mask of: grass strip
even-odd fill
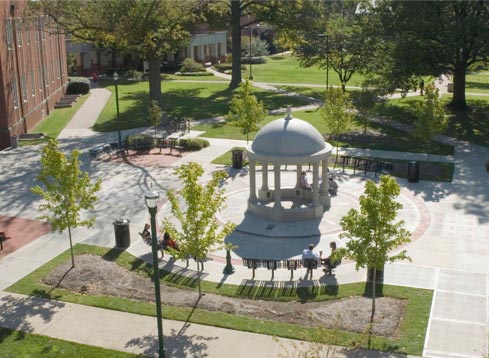
[[[433,291],[428,290],[382,285],[383,295],[406,300],[406,311],[400,327],[400,334],[398,339],[376,336],[372,337],[371,348],[417,355],[422,355],[425,332],[428,321]],[[8,291],[98,307],[152,316],[155,315],[154,303],[109,296],[93,296],[75,293],[64,289],[55,288],[42,284],[42,280],[50,271],[70,258],[69,249],[8,288]],[[213,326],[290,338],[306,340],[314,336],[314,328],[257,319],[219,312],[210,312],[198,309],[164,306],[163,314],[166,319],[186,321]],[[358,283],[335,286],[320,286],[288,290],[278,287],[270,289],[257,288],[249,291],[243,289],[243,285],[233,285],[202,281],[202,292],[219,294],[232,297],[238,296],[253,299],[287,301],[323,301],[364,295],[366,290],[365,283]],[[152,277],[152,266],[122,250],[79,244],[74,247],[75,254],[88,254],[99,255],[147,278]],[[368,336],[366,334],[326,329],[323,343],[336,343],[348,347],[367,347]],[[166,284],[186,289],[195,289],[196,281],[161,270],[162,281]]]
[[[31,357],[49,358],[68,357],[89,358],[93,357],[118,358],[142,357],[142,355],[138,355],[91,346],[62,340],[44,336],[12,330],[5,328],[0,328],[1,357],[6,358]]]

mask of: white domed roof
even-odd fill
[[[287,116],[286,118],[277,119],[264,126],[257,134],[251,145],[251,150],[258,155],[282,157],[301,157],[315,154],[324,151],[327,146],[323,138],[316,128],[307,122],[299,119]]]

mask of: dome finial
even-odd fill
[[[290,106],[287,106],[286,115],[285,120],[291,120],[292,118],[291,114],[291,110]]]

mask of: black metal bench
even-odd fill
[[[104,152],[108,154],[110,158],[115,155],[118,157],[126,152],[126,149],[124,148],[119,148],[119,144],[116,142],[112,143],[109,144],[111,145],[106,145],[103,150],[104,150]]]
[[[179,156],[181,156],[181,154],[184,149],[184,147],[179,145],[178,146],[179,140],[178,138],[169,138],[168,141],[170,149],[170,153],[172,154],[173,150],[174,149],[179,151]]]
[[[318,261],[316,259],[312,258],[307,258],[303,260],[303,267],[307,268],[306,275],[309,275],[311,279],[312,277],[313,270],[317,269],[318,265]]]
[[[243,258],[243,265],[247,267],[248,269],[252,269],[253,270],[252,279],[255,277],[255,269],[261,267],[261,260],[257,259]]]
[[[4,232],[0,232],[0,251],[3,251],[3,242],[11,238],[9,237],[7,237]]]
[[[293,272],[299,268],[302,267],[302,264],[300,259],[292,259],[290,260],[283,260],[282,265],[282,267],[287,268],[291,273],[291,280],[293,280]]]
[[[327,258],[321,260],[321,265],[325,267],[323,270],[327,275],[332,275],[335,269],[340,265],[341,265],[341,260],[333,263]]]

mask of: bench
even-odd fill
[[[321,266],[322,264],[325,268],[322,270],[328,275],[332,275],[334,271],[334,269],[341,265],[341,260],[332,264],[328,264],[329,260],[327,259],[321,259]]]
[[[180,157],[183,149],[184,151],[184,147],[178,145],[179,139],[177,138],[168,138],[168,141],[170,149],[170,153],[172,153],[173,149],[175,149],[179,151],[179,155]]]
[[[103,145],[98,145],[94,147],[89,150],[89,156],[92,158],[96,158],[100,153],[104,152],[105,148],[108,145],[106,144],[101,144]]]
[[[111,159],[112,159],[112,156],[115,155],[118,157],[122,154],[126,153],[126,149],[124,148],[119,148],[119,144],[116,142],[115,142],[108,145],[104,146],[104,152],[108,154]]]
[[[302,264],[300,259],[293,259],[291,260],[283,260],[282,265],[282,267],[287,268],[291,273],[291,280],[293,280],[293,272],[299,268],[302,267]]]
[[[24,133],[19,135],[19,140],[21,141],[25,141],[41,139],[47,135],[44,133]]]
[[[316,259],[310,258],[306,258],[308,259],[304,259],[303,268],[304,266],[307,270],[306,271],[306,275],[309,275],[312,280],[312,276],[313,270],[317,269],[318,265],[318,261]]]

